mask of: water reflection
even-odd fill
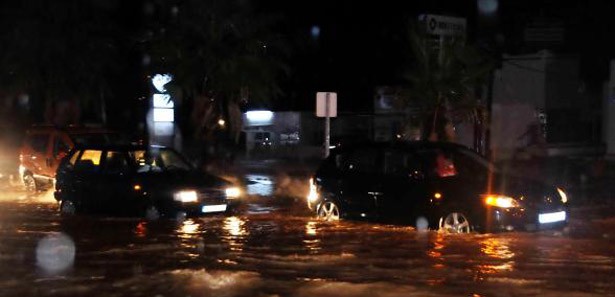
[[[515,262],[510,259],[514,259],[515,253],[509,248],[510,239],[494,237],[489,237],[481,240],[480,244],[482,253],[492,259],[497,260],[502,260],[493,263],[478,265],[478,271],[483,274],[492,274],[505,271],[512,271]]]
[[[270,176],[266,175],[251,174],[246,176],[247,184],[246,189],[247,195],[254,195],[269,196],[273,195],[274,191],[274,181]]]
[[[245,220],[244,220],[239,217],[234,216],[225,218],[223,225],[223,229],[229,234],[222,237],[223,241],[229,244],[230,250],[239,252],[243,251],[244,243],[244,239],[249,233],[245,225],[246,224]]]
[[[435,286],[444,284],[446,277],[442,276],[442,273],[445,272],[446,265],[444,264],[445,260],[443,256],[443,252],[446,245],[446,238],[443,232],[437,232],[434,234],[435,238],[433,240],[433,247],[427,250],[427,256],[433,261],[432,268],[440,271],[432,275],[428,275],[425,281],[429,286]],[[427,234],[422,232],[418,232],[421,239]]]
[[[305,233],[308,238],[304,239],[303,242],[308,251],[313,253],[318,251],[321,250],[321,240],[318,238],[314,238],[317,234],[317,222],[313,221],[307,221],[305,227]]]
[[[308,221],[306,224],[305,229],[306,235],[312,235],[312,236],[317,234],[316,229],[316,222],[312,221]]]
[[[198,232],[200,225],[191,219],[187,220],[184,220],[179,227],[179,237],[185,239],[190,238],[195,234]]]

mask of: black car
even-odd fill
[[[452,143],[424,142],[401,142],[397,143],[370,143],[333,150],[328,158],[323,161],[310,183],[310,193],[307,198],[309,207],[321,218],[331,220],[349,217],[409,222],[420,228],[437,229],[457,233],[476,231],[485,232],[512,230],[534,230],[563,227],[567,223],[568,217],[566,193],[560,188],[546,185],[536,181],[511,176],[500,171],[487,160],[469,149]]]
[[[196,215],[225,212],[235,205],[241,191],[225,180],[210,174],[196,170],[185,158],[173,149],[159,146],[140,146],[128,145],[104,146],[90,145],[88,146],[77,146],[63,159],[57,171],[54,197],[60,204],[60,210],[63,214],[86,213],[98,213],[116,215],[138,215],[151,219],[162,217],[174,218],[179,215]]]

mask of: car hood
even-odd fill
[[[148,188],[176,190],[183,189],[220,189],[230,185],[231,183],[217,176],[203,172],[193,171],[173,171],[169,172],[162,172],[142,174],[138,174],[138,179]]]
[[[561,198],[555,186],[549,185],[539,181],[510,175],[495,174],[491,184],[491,193],[509,196],[521,200],[526,204],[532,205],[549,203],[547,204],[561,202]],[[487,189],[489,188],[487,184]]]

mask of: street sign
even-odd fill
[[[337,94],[334,92],[317,92],[316,109],[316,117],[337,117]]]
[[[317,117],[325,117],[325,128],[324,151],[324,158],[328,157],[330,149],[330,117],[337,117],[337,94],[334,92],[317,92],[316,109],[316,113]]]
[[[428,15],[420,15],[419,20],[425,24],[426,29],[426,33],[434,35],[445,36],[466,36],[466,19],[457,17],[434,15],[426,14]]]

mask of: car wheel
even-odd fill
[[[462,213],[458,212],[452,212],[445,216],[440,218],[439,225],[439,231],[447,233],[470,233],[472,230],[470,222],[466,216]]]
[[[155,221],[160,219],[161,215],[159,209],[155,206],[151,205],[151,206],[146,207],[144,215],[146,220],[151,221]]]
[[[60,214],[68,216],[75,215],[77,211],[76,206],[73,201],[67,200],[62,200],[60,203]]]
[[[27,192],[32,194],[37,192],[38,188],[38,187],[37,183],[32,174],[26,174],[23,178],[24,185]]]
[[[317,215],[318,217],[319,218],[326,221],[338,221],[340,218],[340,209],[334,202],[328,201],[323,203],[318,207]]]

